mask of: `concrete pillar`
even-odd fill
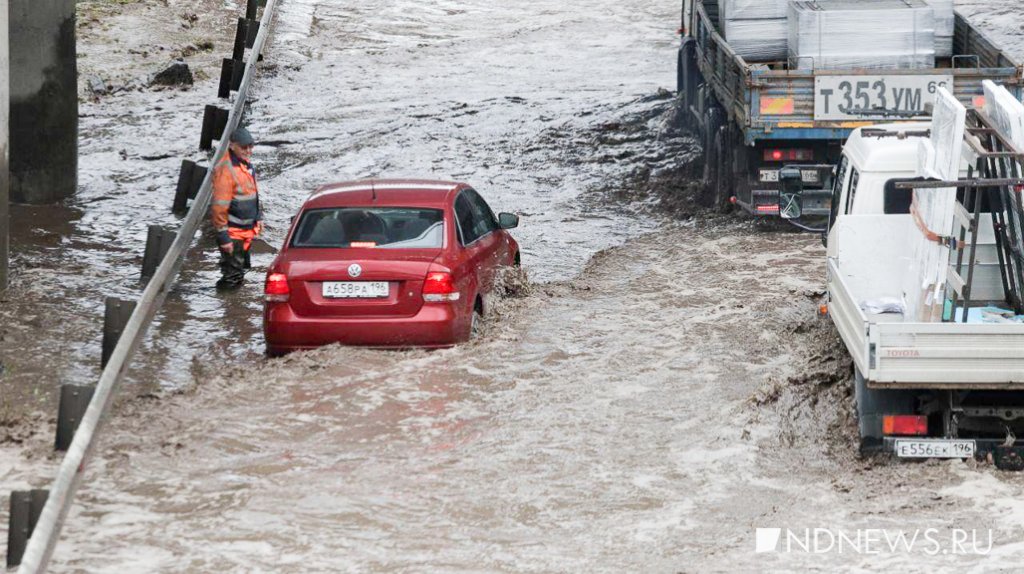
[[[10,192],[12,201],[22,203],[48,203],[68,197],[75,192],[77,184],[77,147],[78,113],[75,19],[76,0],[8,0],[10,19],[9,41],[10,51]]]
[[[9,273],[9,195],[8,144],[9,126],[9,47],[8,38],[9,16],[9,7],[8,0],[0,0],[0,290],[7,289]]]

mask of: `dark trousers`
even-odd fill
[[[218,287],[236,287],[241,285],[244,279],[245,271],[250,268],[250,255],[249,251],[245,249],[245,242],[241,240],[232,240],[233,249],[232,253],[221,252],[220,268],[221,266],[222,277],[217,284]]]

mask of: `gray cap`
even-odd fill
[[[230,137],[230,142],[243,146],[255,145],[254,138],[247,129],[243,127],[240,127],[233,131]]]

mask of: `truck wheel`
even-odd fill
[[[709,207],[715,207],[718,194],[718,188],[721,171],[721,164],[722,159],[719,154],[719,133],[724,123],[724,114],[721,108],[717,106],[710,106],[707,111],[705,117],[704,149],[705,153],[704,184],[704,204]]]
[[[855,368],[854,385],[856,407],[860,440],[860,450],[862,455],[877,453],[883,448],[883,416],[889,414],[915,414],[916,398],[914,391],[906,390],[871,389],[867,387],[866,381],[859,369]]]
[[[697,88],[700,82],[700,76],[697,69],[696,54],[696,41],[692,38],[685,38],[678,52],[677,73],[677,95],[682,116],[681,119],[683,127],[689,128],[694,125],[693,116],[691,110],[696,104],[696,98]]]
[[[716,139],[716,147],[715,154],[717,159],[718,173],[716,180],[713,208],[720,213],[728,213],[731,208],[730,198],[735,194],[733,189],[731,141],[728,135],[728,128],[723,128]]]

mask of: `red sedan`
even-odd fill
[[[294,219],[283,248],[268,271],[265,288],[264,333],[269,356],[334,343],[380,347],[442,347],[468,340],[479,317],[483,317],[498,268],[520,264],[519,246],[506,230],[518,226],[518,216],[504,212],[496,217],[481,196],[465,183],[407,180],[370,180],[327,185],[312,194]]]

